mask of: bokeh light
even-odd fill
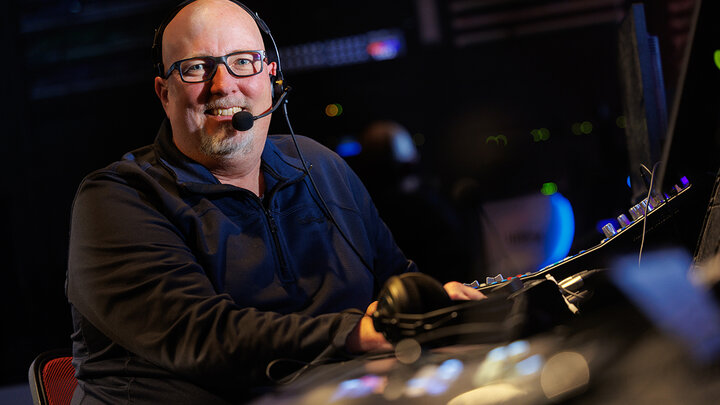
[[[543,184],[541,188],[541,192],[542,194],[547,196],[555,194],[558,190],[558,187],[556,183],[552,182],[548,182]]]
[[[591,122],[587,121],[583,121],[580,125],[580,131],[584,134],[588,134],[592,133],[593,129],[593,125]]]
[[[507,146],[508,141],[506,136],[501,134],[500,135],[494,136],[490,136],[486,137],[486,144],[491,142],[496,144],[498,145]]]
[[[571,132],[575,135],[580,135],[582,134],[581,129],[581,124],[576,122],[577,123],[573,123],[571,127]]]
[[[550,133],[549,129],[545,128],[541,128],[537,129],[534,129],[530,131],[531,135],[533,136],[533,140],[534,142],[547,141],[550,137]]]
[[[626,123],[627,125],[626,118],[624,115],[622,115],[618,117],[617,118],[615,122],[618,128],[626,128]]]
[[[325,114],[330,117],[336,117],[342,114],[343,110],[342,106],[341,105],[337,103],[332,103],[334,104],[328,104],[325,108]]]

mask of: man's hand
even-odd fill
[[[376,310],[378,302],[374,300],[367,308],[365,314],[360,321],[349,335],[346,341],[346,349],[352,353],[376,352],[392,350],[392,345],[385,339],[383,335],[375,330],[372,319],[372,315]],[[451,281],[442,286],[452,300],[479,300],[487,298],[486,296],[476,289],[455,281]]]
[[[448,294],[452,300],[479,300],[487,298],[484,294],[474,288],[455,281],[447,282],[443,287]]]
[[[348,336],[346,342],[346,348],[349,352],[354,353],[374,352],[387,351],[392,350],[392,345],[385,339],[383,335],[375,330],[372,319],[372,314],[375,312],[378,302],[374,301],[368,306],[364,315],[360,321]]]

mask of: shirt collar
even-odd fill
[[[177,147],[173,141],[171,127],[168,119],[165,119],[159,130],[154,144],[160,161],[175,177],[177,183],[199,192],[220,191],[232,186],[222,184],[206,167],[184,155]],[[283,152],[274,142],[286,144],[285,136],[275,136],[267,137],[261,157],[261,169],[270,174],[279,181],[292,181],[304,176],[305,172],[299,159]]]

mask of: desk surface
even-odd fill
[[[584,315],[568,324],[523,340],[487,345],[462,345],[431,349],[413,353],[413,349],[383,355],[369,356],[348,361],[309,368],[294,381],[255,401],[254,405],[277,404],[324,404],[328,403],[357,404],[547,404],[562,401],[586,404],[715,404],[720,396],[720,368],[716,364],[699,364],[691,359],[686,348],[660,332],[626,301]]]

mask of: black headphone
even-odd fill
[[[433,346],[451,344],[462,342],[487,343],[509,340],[519,335],[519,328],[524,320],[523,313],[527,303],[524,296],[510,299],[507,293],[493,294],[480,301],[452,301],[440,282],[428,275],[416,272],[392,276],[385,284],[379,293],[377,308],[372,316],[375,329],[383,334],[388,341],[395,344],[405,339],[413,339],[423,346]]]
[[[272,44],[277,62],[277,75],[271,75],[270,77],[272,84],[272,96],[273,100],[281,95],[285,90],[283,85],[284,81],[278,48],[267,24],[253,11],[241,2],[233,0],[228,0],[245,10],[255,21],[260,31],[266,35],[270,40]],[[153,65],[156,72],[157,76],[164,77],[165,73],[162,58],[162,41],[164,32],[167,26],[172,20],[183,8],[197,0],[186,0],[180,4],[167,15],[163,21],[155,31],[152,48],[152,53]]]
[[[451,306],[452,302],[440,282],[425,274],[417,272],[412,272],[393,276],[386,281],[378,296],[377,310],[372,315],[375,329],[383,334],[389,342],[396,343],[404,338],[416,336],[425,323],[424,315],[431,312]]]

